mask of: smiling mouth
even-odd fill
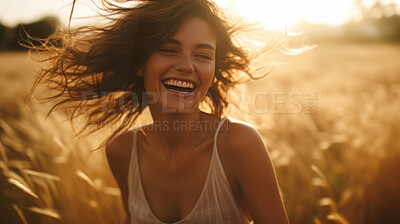
[[[165,79],[167,80],[163,80],[162,83],[166,89],[167,89],[173,92],[182,93],[192,93],[196,88],[196,84],[192,82],[188,81],[184,81],[173,79]]]

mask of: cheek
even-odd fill
[[[155,81],[159,80],[161,75],[165,72],[167,71],[170,66],[170,62],[168,60],[162,59],[158,56],[156,55],[151,56],[144,66],[144,78],[147,85],[151,85],[155,83]]]

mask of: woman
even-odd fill
[[[131,8],[118,7],[107,2],[112,22],[103,28],[90,28],[73,34],[62,50],[55,51],[51,67],[41,72],[38,79],[59,83],[54,88],[62,93],[53,97],[66,96],[66,102],[76,102],[75,113],[90,115],[86,126],[95,125],[98,129],[110,123],[123,121],[116,133],[122,132],[106,142],[106,154],[110,167],[121,191],[123,203],[127,214],[126,223],[250,223],[289,223],[279,191],[274,169],[260,134],[250,125],[221,115],[228,104],[227,93],[237,82],[235,72],[240,71],[251,76],[248,68],[249,60],[245,52],[232,41],[232,28],[227,25],[220,10],[208,0],[144,1]],[[138,128],[129,128],[148,105],[154,123]],[[199,104],[208,101],[212,113],[200,111]],[[85,111],[80,107],[85,104]]]

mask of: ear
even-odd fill
[[[139,69],[138,70],[136,74],[137,76],[142,77],[144,76],[143,69],[143,67],[142,67]]]

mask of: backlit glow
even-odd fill
[[[284,29],[285,25],[289,27],[300,20],[305,20],[309,22],[329,24],[334,26],[339,25],[346,21],[351,15],[353,8],[352,1],[346,0],[304,0],[300,1],[296,0],[281,0],[277,1],[267,0],[248,0],[244,1],[240,0],[215,0],[215,2],[224,8],[228,8],[232,11],[242,16],[250,22],[259,22],[272,29]]]

